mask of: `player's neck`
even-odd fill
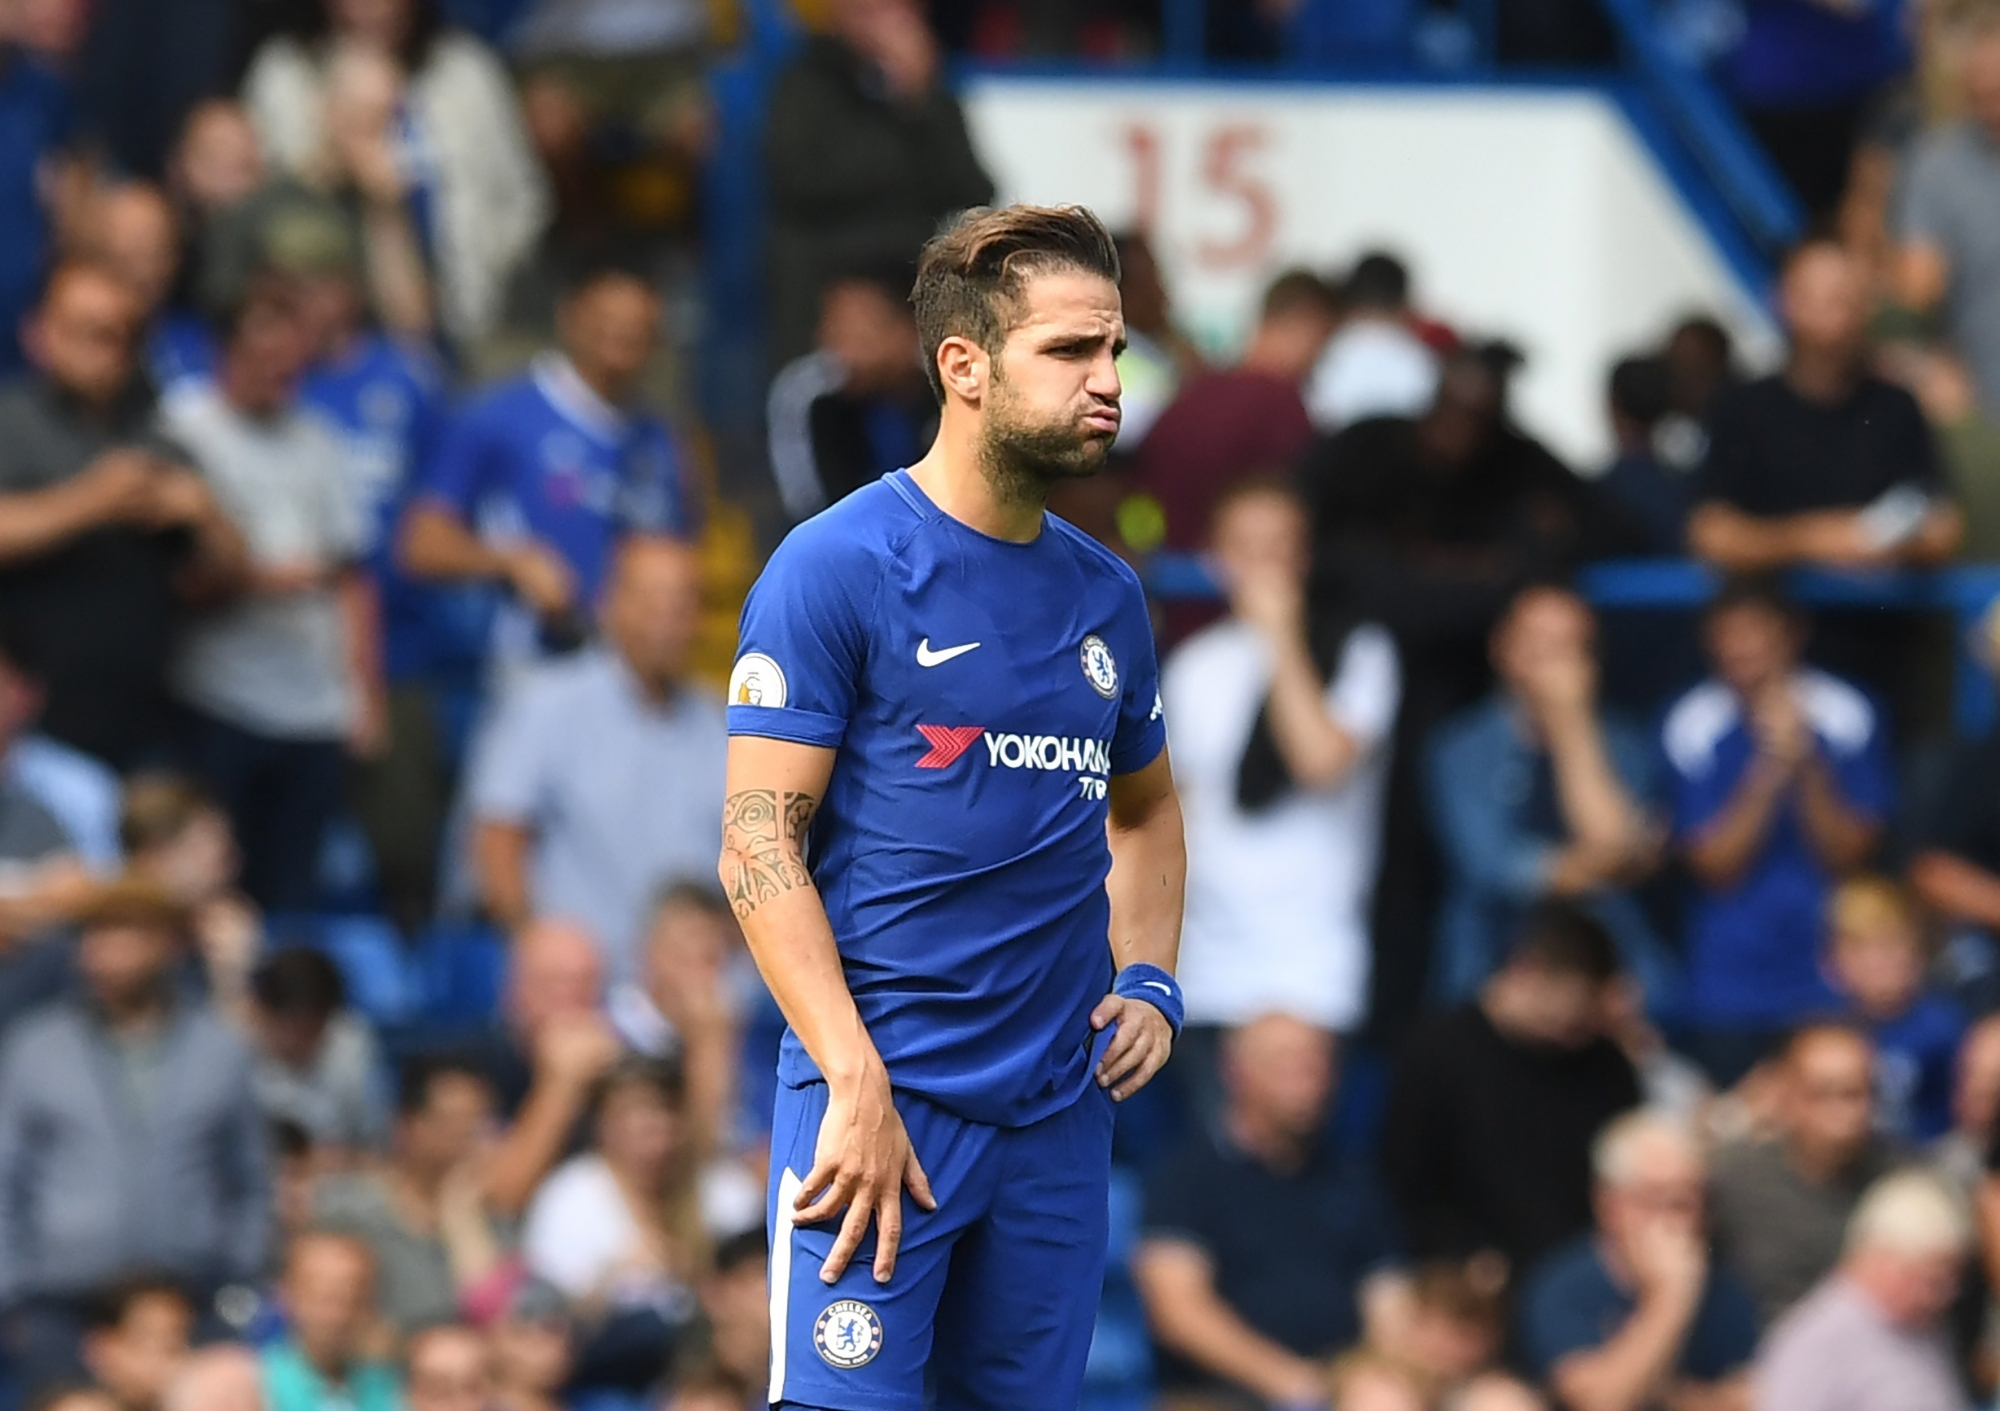
[[[1039,536],[1046,507],[1046,495],[1007,493],[985,469],[970,438],[955,437],[943,429],[929,452],[908,470],[911,477],[940,511],[984,535],[1017,543],[1030,543]]]

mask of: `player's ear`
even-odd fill
[[[989,371],[986,353],[970,340],[960,336],[950,336],[941,341],[937,354],[937,366],[942,385],[965,401],[977,404],[983,397]]]

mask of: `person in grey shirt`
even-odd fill
[[[602,612],[605,645],[536,668],[510,692],[476,752],[469,783],[475,870],[483,903],[493,919],[512,931],[537,914],[573,917],[599,939],[613,981],[637,977],[643,935],[653,901],[669,881],[713,876],[721,825],[726,729],[723,703],[687,675],[700,609],[700,572],[694,549],[676,540],[630,538],[619,549]]]
[[[230,1027],[204,1005],[177,994],[171,978],[188,942],[187,914],[171,897],[146,883],[123,881],[100,888],[83,909],[78,963],[83,993],[29,1015],[10,1033],[0,1056],[0,1296],[11,1351],[29,1388],[74,1375],[85,1298],[114,1280],[142,1270],[178,1278],[203,1299],[227,1284],[252,1281],[264,1272],[271,1222],[264,1124],[251,1089],[251,1054]]]
[[[1895,1155],[1874,1132],[1874,1048],[1866,1034],[1839,1024],[1813,1024],[1797,1031],[1776,1063],[1777,1129],[1773,1137],[1725,1141],[1713,1158],[1712,1220],[1719,1253],[1753,1291],[1765,1327],[1803,1297],[1839,1260],[1845,1228],[1865,1189],[1895,1165]]]
[[[140,309],[125,283],[103,266],[71,261],[55,270],[25,332],[37,374],[0,390],[0,614],[47,691],[41,727],[58,740],[124,770],[157,753],[166,745],[165,678],[174,626],[188,602],[234,586],[244,566],[244,545],[203,480],[154,433],[155,399],[136,363]]]
[[[1879,1180],[1861,1201],[1847,1231],[1846,1250],[1839,1267],[1775,1327],[1767,1339],[1753,1378],[1755,1411],[1969,1411],[1970,1404],[1953,1363],[1945,1324],[1973,1238],[1970,1220],[1958,1199],[1929,1174],[1908,1170]]]
[[[1961,68],[1967,117],[1924,133],[1909,156],[1893,214],[1893,234],[1899,245],[1894,268],[1894,293],[1899,303],[1919,312],[1941,311],[1956,349],[1971,371],[1980,404],[1989,418],[2000,416],[2000,17],[1975,7],[1967,13]]]
[[[189,709],[188,759],[229,813],[244,854],[244,890],[269,910],[308,910],[317,898],[316,866],[324,828],[339,799],[346,752],[371,753],[380,746],[385,711],[374,591],[356,565],[369,532],[335,432],[296,403],[295,389],[311,351],[297,296],[285,281],[255,283],[231,318],[213,383],[188,385],[168,398],[162,413],[163,432],[187,451],[250,545],[247,589],[188,625],[169,674],[170,689]]]

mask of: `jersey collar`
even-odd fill
[[[531,366],[531,374],[538,389],[560,415],[599,440],[613,444],[621,442],[627,433],[628,419],[622,411],[599,395],[581,376],[566,355],[554,350],[537,355]]]

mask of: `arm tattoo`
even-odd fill
[[[819,802],[812,794],[752,788],[731,794],[725,802],[723,849],[729,870],[726,880],[731,906],[739,920],[745,919],[763,903],[796,888],[811,885],[811,878],[803,862],[805,839]]]

